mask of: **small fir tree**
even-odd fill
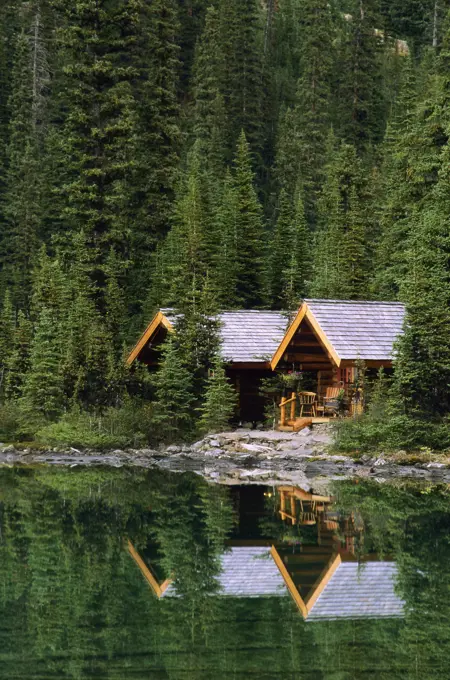
[[[31,343],[30,356],[30,367],[25,379],[22,401],[25,410],[33,416],[37,415],[50,420],[55,419],[63,410],[65,402],[63,386],[62,363],[62,356],[63,338],[61,332],[61,328],[55,315],[51,309],[43,308],[40,314],[35,333]]]
[[[6,362],[5,397],[9,400],[19,400],[23,393],[23,387],[28,373],[30,369],[30,351],[33,334],[33,324],[27,319],[21,310],[18,315],[18,319],[13,338],[12,350]]]
[[[237,404],[237,393],[227,378],[225,369],[221,357],[217,355],[207,380],[203,405],[199,409],[200,414],[199,425],[200,430],[204,433],[211,433],[220,432],[226,430],[233,415]]]
[[[195,425],[194,417],[195,399],[192,368],[188,363],[175,337],[170,336],[165,343],[161,353],[161,361],[160,366],[154,377],[155,399],[153,420],[161,440],[174,441],[187,437],[193,433]]]

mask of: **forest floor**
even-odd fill
[[[450,483],[450,455],[429,452],[408,453],[404,451],[370,454],[334,454],[332,448],[333,438],[331,426],[318,425],[303,430],[298,433],[242,429],[208,436],[193,444],[172,445],[155,449],[148,448],[138,449],[116,450],[104,452],[71,448],[42,450],[26,447],[0,445],[0,465],[51,465],[84,466],[100,465],[118,467],[127,466],[164,469],[176,472],[193,471],[212,481],[228,484],[273,484],[288,483],[308,490],[338,479],[351,478],[372,478],[382,481],[410,478],[419,480]]]

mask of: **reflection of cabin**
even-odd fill
[[[404,318],[404,305],[396,302],[321,300],[305,299],[292,322],[287,329],[287,315],[281,312],[255,310],[220,313],[222,347],[221,353],[228,366],[228,374],[239,393],[241,418],[245,420],[262,420],[262,401],[258,392],[261,379],[279,373],[300,372],[303,380],[302,388],[316,392],[319,405],[328,387],[341,387],[348,396],[358,379],[358,363],[363,360],[368,371],[374,373],[381,367],[391,369],[394,342],[401,332]],[[128,357],[129,365],[136,359],[152,367],[157,364],[159,357],[158,347],[174,326],[175,318],[172,310],[164,309],[155,316]]]
[[[395,562],[370,560],[359,564],[353,556],[344,553],[320,551],[311,546],[299,554],[284,554],[275,547],[253,546],[234,546],[223,554],[221,560],[221,571],[217,578],[218,586],[217,595],[241,598],[253,598],[283,596],[291,596],[306,621],[348,618],[389,618],[403,616],[404,602],[394,593],[394,583],[397,573]],[[128,549],[154,594],[160,599],[177,596],[175,584],[168,579],[159,583],[150,569],[129,542]],[[311,576],[316,574],[318,564],[321,569],[311,582]]]
[[[388,618],[402,616],[404,603],[394,592],[394,583],[397,573],[397,565],[385,557],[381,562],[376,555],[365,555],[361,562],[356,558],[354,537],[362,531],[357,519],[352,516],[340,516],[332,509],[332,497],[323,496],[291,486],[281,486],[276,489],[277,516],[288,526],[306,527],[309,538],[298,543],[290,536],[275,541],[253,537],[230,539],[228,548],[221,556],[220,572],[216,576],[217,590],[210,594],[241,598],[255,598],[279,596],[290,596],[306,621],[348,618]],[[155,552],[139,554],[129,541],[128,549],[154,594],[160,599],[177,596],[176,583],[153,570],[152,563]],[[245,521],[247,530],[252,527]],[[250,497],[255,500],[253,492]]]

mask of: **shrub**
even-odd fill
[[[37,428],[42,425],[42,421],[36,422],[31,419],[24,414],[22,409],[17,402],[5,402],[0,405],[0,440],[11,442],[14,441],[31,441]]]
[[[39,443],[54,446],[71,446],[77,448],[88,448],[102,450],[114,448],[139,447],[147,444],[150,438],[151,426],[151,416],[150,407],[146,404],[130,400],[124,406],[107,408],[102,414],[90,413],[78,410],[74,410],[64,415],[58,422],[50,424],[40,429],[36,434],[36,438]]]
[[[415,450],[425,447],[441,450],[450,447],[450,421],[443,419],[434,421],[426,420],[419,414],[411,414],[407,415],[399,409],[397,395],[381,370],[378,379],[372,387],[370,402],[365,413],[355,418],[341,421],[337,425],[335,433],[335,449],[342,451],[356,451],[365,452],[379,450],[383,448],[390,450],[400,449]]]
[[[400,449],[415,450],[425,447],[437,450],[442,450],[450,447],[450,426],[448,421],[432,422],[417,418],[409,417],[403,414],[391,414],[384,420],[376,418],[369,412],[356,418],[344,420],[337,424],[335,436],[335,448],[340,451],[352,452],[356,451],[366,452],[384,449],[391,450]]]

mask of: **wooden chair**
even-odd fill
[[[300,417],[303,417],[304,410],[307,411],[307,415],[314,417],[316,416],[316,406],[317,394],[313,392],[299,392],[297,395],[299,400],[300,408]]]
[[[337,410],[336,405],[337,399],[342,388],[340,387],[327,387],[325,395],[322,400],[322,405],[317,406],[317,410],[322,412],[325,417],[326,410],[331,412],[335,418],[337,415]]]
[[[315,525],[317,521],[316,518],[315,514],[311,512],[302,512],[301,514],[300,512],[298,523],[301,525],[306,526],[310,526]]]

